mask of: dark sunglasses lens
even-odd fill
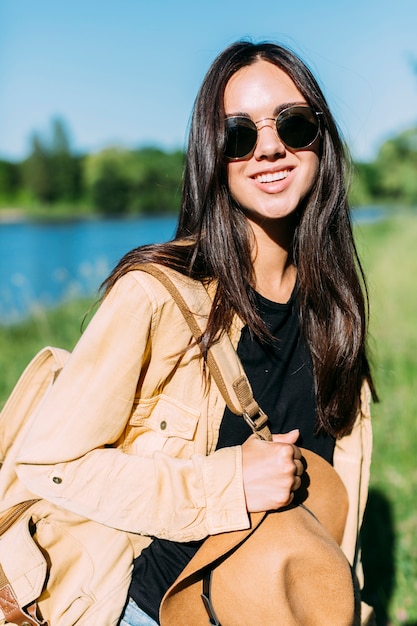
[[[238,158],[242,158],[250,154],[256,144],[257,138],[257,130],[252,121],[244,118],[230,118],[226,120],[226,145],[224,151],[225,156],[232,159]]]
[[[282,141],[289,147],[295,149],[305,148],[313,143],[317,137],[319,130],[319,126],[317,118],[314,112],[306,107],[295,107],[287,111],[283,111],[277,119],[277,132]]]

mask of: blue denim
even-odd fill
[[[138,607],[136,603],[130,598],[129,601],[122,616],[119,626],[158,626],[154,620]]]

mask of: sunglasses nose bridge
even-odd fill
[[[258,132],[263,128],[266,127],[270,127],[275,129],[276,131],[276,118],[272,118],[268,117],[267,118],[263,118],[260,120],[256,122],[254,122]]]
[[[277,118],[267,117],[255,122],[254,121],[258,134],[257,143],[255,147],[255,151],[260,148],[259,144],[262,143],[260,132],[263,128],[269,128],[273,130],[276,138],[283,148],[285,145],[280,136],[278,132],[277,123]]]

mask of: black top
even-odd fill
[[[269,425],[272,433],[284,433],[296,428],[300,428],[300,438],[296,443],[313,451],[332,463],[334,444],[333,438],[324,434],[314,435],[315,413],[314,384],[310,351],[300,331],[298,312],[298,301],[295,290],[287,304],[274,303],[257,294],[256,299],[260,314],[273,338],[267,344],[252,336],[248,328],[243,328],[237,351],[252,387],[254,396],[260,406],[269,418]],[[155,539],[135,561],[129,594],[141,608],[155,620],[159,622],[159,608],[163,595],[198,549],[202,541],[184,543]],[[226,407],[220,428],[217,449],[242,444],[252,432],[241,416],[236,416]]]

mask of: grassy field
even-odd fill
[[[83,331],[81,329],[84,318],[93,302],[79,301],[74,301],[48,312],[39,311],[35,316],[20,324],[0,328],[0,406],[2,406],[8,394],[13,387],[18,377],[34,354],[45,345],[53,345],[71,350]]]
[[[372,351],[380,402],[373,407],[374,449],[370,497],[363,532],[364,565],[367,576],[367,595],[378,611],[378,623],[408,626],[415,626],[417,622],[417,466],[415,458],[417,437],[417,216],[400,214],[397,218],[358,227],[356,238],[368,279],[371,305],[370,347]]]
[[[373,407],[374,438],[374,453],[370,495],[363,531],[363,555],[366,578],[366,598],[377,608],[378,626],[417,626],[417,465],[414,454],[417,443],[417,255],[417,215],[400,215],[391,219],[356,227],[356,237],[361,257],[368,277],[371,305],[370,347],[372,352],[380,402]],[[35,352],[46,343],[71,348],[79,336],[82,319],[90,303],[75,302],[55,311],[40,315],[24,324],[0,330],[0,407],[24,366]]]

